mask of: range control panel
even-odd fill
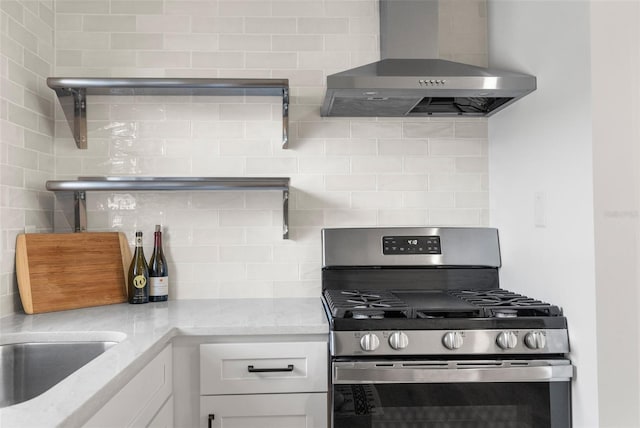
[[[439,236],[384,236],[382,240],[383,254],[388,255],[401,255],[406,254],[410,255],[421,254],[441,254],[441,245]]]

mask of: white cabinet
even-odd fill
[[[149,363],[104,405],[85,425],[85,427],[171,427],[173,423],[172,380],[172,346],[168,345]]]
[[[200,344],[200,427],[228,428],[258,427],[263,428],[327,428],[327,343],[323,341],[293,342],[228,343]]]
[[[204,412],[204,426],[215,428],[327,428],[326,393],[297,393],[293,394],[272,394],[201,396],[201,408]]]

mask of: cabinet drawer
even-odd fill
[[[327,392],[328,369],[327,364],[327,342],[270,342],[268,343],[238,343],[206,344],[200,345],[200,360],[201,394],[206,395],[255,393],[311,392]]]
[[[271,394],[216,396],[200,397],[200,428],[222,428],[230,426],[238,428],[327,428],[327,395],[323,393],[311,393],[307,394]]]

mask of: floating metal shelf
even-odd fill
[[[231,190],[240,191],[246,190],[251,191],[281,191],[283,207],[283,239],[288,239],[288,207],[290,178],[286,177],[78,177],[78,180],[51,180],[46,182],[46,189],[55,192],[74,192],[75,232],[87,231],[86,191],[216,191],[227,191]]]
[[[87,149],[87,95],[230,95],[236,95],[241,91],[249,95],[282,96],[282,148],[288,148],[288,130],[289,88],[288,79],[246,79],[198,78],[75,78],[49,77],[46,84],[56,92],[58,98],[75,139],[76,144],[79,149]]]

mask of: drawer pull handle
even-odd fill
[[[213,414],[209,414],[208,417],[208,428],[212,428],[212,423],[215,418],[215,415]]]
[[[255,369],[253,365],[248,365],[248,372],[253,373],[275,372],[291,372],[295,369],[293,364],[289,364],[286,368],[256,368]]]

